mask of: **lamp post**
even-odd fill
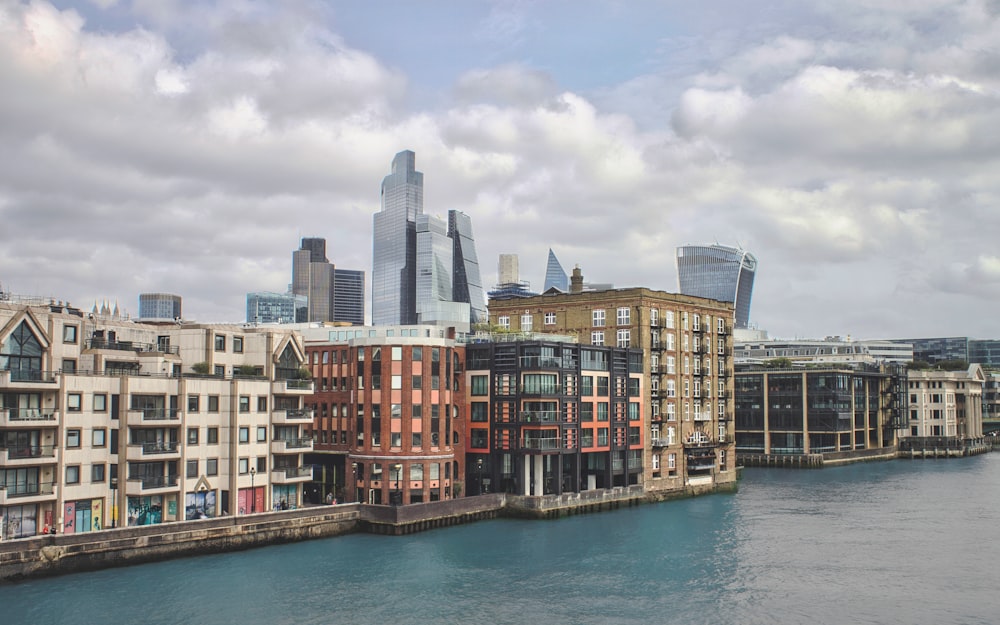
[[[354,500],[355,502],[359,501],[358,491],[357,484],[357,463],[355,462],[351,464],[352,468],[352,490],[354,490],[355,496]]]
[[[395,464],[394,467],[396,474],[396,488],[395,505],[402,505],[402,496],[400,484],[401,476],[403,465],[401,464]]]
[[[483,462],[482,458],[478,458],[476,463],[477,465],[477,474],[478,490],[477,494],[483,494],[482,489],[483,488],[482,475]]]
[[[256,472],[255,468],[251,467],[249,472],[251,477],[251,490],[250,494],[251,498],[251,513],[255,513],[255,499],[256,501],[254,483]]]
[[[117,477],[113,477],[111,480],[112,497],[111,512],[111,527],[115,529],[117,518],[117,507],[118,503],[117,496],[117,491],[118,481]]]

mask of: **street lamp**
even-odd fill
[[[111,480],[112,497],[111,522],[111,527],[114,528],[116,527],[117,515],[117,503],[118,505],[117,494],[118,481],[117,477],[113,477]]]
[[[255,468],[251,467],[249,472],[251,477],[251,494],[250,492],[251,500],[251,513],[255,513],[255,499],[256,501],[255,492],[254,481],[256,473]]]
[[[395,505],[402,505],[402,496],[400,484],[401,476],[403,465],[401,464],[395,464],[394,467],[396,474],[396,490]]]
[[[359,497],[357,485],[357,470],[358,466],[356,462],[351,464],[352,468],[352,488],[355,492],[355,501],[359,501]]]
[[[483,489],[482,474],[483,462],[482,458],[477,458],[477,471],[478,493],[479,495],[483,494],[482,489]]]

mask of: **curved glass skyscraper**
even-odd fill
[[[691,245],[677,248],[676,255],[679,289],[680,294],[696,296],[734,303],[736,328],[748,328],[749,315],[754,278],[757,267],[757,259],[750,253],[740,249],[718,245],[702,246]]]

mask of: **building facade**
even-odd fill
[[[463,460],[464,433],[459,429],[459,417],[465,405],[464,348],[439,327],[416,326],[387,326],[352,330],[316,328],[304,331],[309,365],[317,388],[307,401],[315,415],[311,435],[316,440],[315,453],[309,456],[315,464],[325,467],[323,489],[343,500],[382,504],[408,504],[459,497]]]
[[[537,332],[576,336],[581,345],[641,349],[643,353],[642,388],[648,389],[648,400],[642,405],[644,453],[643,487],[649,491],[672,491],[695,485],[724,483],[735,481],[735,456],[732,428],[732,304],[641,288],[607,290],[544,294],[537,297],[490,301],[490,324],[502,332]],[[575,270],[572,289],[582,289],[582,276]]]
[[[757,259],[751,254],[743,250],[719,245],[700,246],[690,245],[677,248],[676,256],[679,288],[680,293],[734,303],[735,313],[735,327],[741,329],[748,327],[754,277],[757,269]]]
[[[637,349],[588,346],[541,336],[526,340],[502,340],[521,336],[496,335],[487,340],[477,339],[466,347],[466,387],[468,391],[466,419],[466,482],[469,495],[496,491],[522,495],[555,495],[599,488],[623,487],[643,483],[643,458],[647,433],[644,423],[645,400],[642,351]]]
[[[246,319],[247,323],[270,324],[284,324],[306,322],[308,315],[308,298],[303,295],[296,295],[289,293],[256,292],[247,294],[247,302]]]
[[[290,295],[306,297],[307,303],[305,319],[298,314],[295,321],[318,322],[345,322],[359,325],[364,323],[364,271],[337,269],[326,257],[326,239],[314,238],[302,238],[300,248],[292,253],[292,279]]]
[[[902,365],[859,365],[855,367],[839,366],[791,369],[742,368],[735,373],[735,434],[737,454],[796,455],[853,452],[894,446],[906,412],[905,369]]]
[[[4,538],[31,536],[48,529],[68,534],[121,525],[139,525],[253,512],[301,504],[302,484],[311,480],[311,470],[303,465],[303,454],[313,447],[302,428],[312,422],[311,413],[302,409],[302,398],[312,392],[312,383],[299,375],[304,353],[300,340],[290,331],[195,324],[150,325],[86,315],[68,306],[36,306],[0,302],[0,510]]]
[[[139,295],[139,320],[154,321],[174,321],[182,318],[182,298],[177,295],[162,293],[144,293]]]
[[[983,438],[983,420],[984,416],[983,401],[986,377],[980,365],[974,364],[964,371],[912,370],[908,372],[908,424],[901,437],[909,440],[923,438],[951,439],[957,441],[975,441]]]
[[[548,254],[543,291],[544,292],[548,291],[553,288],[563,292],[569,291],[569,279],[568,275],[550,247]]]
[[[880,362],[890,362],[904,364],[913,361],[913,349],[909,344],[890,341],[868,340],[857,341],[838,337],[828,337],[822,340],[790,340],[772,339],[743,341],[737,340],[734,348],[735,360],[738,365],[747,364],[761,364],[776,358],[784,358],[798,363],[829,364],[874,364]]]

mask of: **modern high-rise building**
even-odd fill
[[[519,282],[519,260],[517,254],[500,254],[498,262],[498,285],[511,284]]]
[[[439,218],[423,214],[423,173],[415,171],[415,154],[405,150],[394,157],[390,174],[384,178],[382,185],[381,210],[373,216],[372,322],[377,325],[428,323],[475,323],[485,318],[485,302],[470,218],[460,211],[450,210],[447,223]]]
[[[543,292],[547,292],[550,288],[556,288],[563,292],[569,292],[569,277],[558,260],[551,248],[549,248],[544,284],[543,287]]]
[[[308,314],[308,300],[306,296],[287,293],[259,292],[247,293],[247,303],[246,322],[251,323],[267,324],[276,323],[289,323],[306,322]]]
[[[373,218],[372,320],[374,325],[416,324],[416,217],[423,213],[423,173],[415,170],[415,153],[408,150],[396,154],[392,162],[391,173],[383,179],[381,187],[381,209]]]
[[[293,252],[291,294],[306,297],[308,311],[305,319],[299,317],[298,321],[340,321],[360,324],[364,324],[364,272],[356,270],[339,270],[326,258],[326,240],[322,238],[302,238],[300,249]],[[338,279],[342,279],[344,284],[338,284]]]
[[[163,320],[172,321],[181,318],[182,300],[181,296],[165,293],[144,293],[139,295],[139,316],[140,320],[148,321]]]
[[[676,253],[677,268],[680,293],[734,303],[735,312],[735,328],[739,329],[748,328],[753,283],[757,266],[757,259],[745,250],[718,245],[701,246],[690,245],[678,247]]]

